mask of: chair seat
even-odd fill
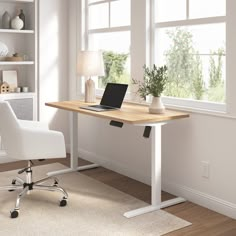
[[[49,130],[48,125],[44,123],[36,121],[31,121],[21,120],[17,119],[15,114],[8,102],[0,102],[0,133],[5,150],[8,156],[13,159],[22,160],[48,159],[55,158],[65,158],[66,156],[65,142],[64,137],[62,133],[57,131]]]

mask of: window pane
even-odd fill
[[[93,5],[89,6],[89,29],[94,29],[105,28],[109,26],[109,7],[108,3],[105,3],[101,4]]]
[[[201,18],[206,17],[221,16],[225,16],[226,14],[226,0],[189,0],[189,17],[192,18]]]
[[[126,53],[130,51],[130,32],[128,31],[126,32],[118,32],[106,33],[102,33],[90,34],[89,37],[89,48],[92,50],[111,50],[117,52],[122,52]]]
[[[167,64],[169,80],[165,91],[165,95],[169,96],[217,102],[225,102],[225,40],[225,24],[204,25],[172,28],[156,30],[156,43],[157,47],[156,56],[156,64],[160,65]]]
[[[105,76],[98,79],[98,88],[104,88],[107,82],[124,83],[129,83],[130,79],[130,32],[117,32],[113,33],[105,33],[89,34],[89,50],[102,50],[103,52],[105,68]]]
[[[126,26],[130,25],[130,0],[121,0],[117,1],[111,2],[111,27]]]
[[[156,7],[155,16],[155,22],[162,22],[169,21],[182,20],[186,19],[186,0],[155,0],[155,9]]]
[[[88,2],[89,4],[99,2],[104,0],[88,0]]]

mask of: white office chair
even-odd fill
[[[21,160],[28,160],[28,166],[17,173],[20,174],[26,171],[26,177],[25,182],[22,178],[17,177],[12,180],[12,185],[3,187],[0,187],[0,190],[9,190],[7,191],[21,190],[17,197],[15,207],[13,211],[11,211],[11,218],[18,218],[20,201],[22,197],[24,197],[27,192],[34,190],[38,190],[57,191],[62,193],[63,197],[60,202],[59,206],[66,206],[68,196],[65,190],[58,186],[58,179],[54,177],[49,177],[33,182],[32,179],[32,160],[39,159],[61,158],[65,158],[66,156],[64,137],[62,133],[60,132],[49,130],[47,125],[34,121],[28,121],[18,120],[9,103],[4,101],[0,101],[0,134],[6,153],[9,158]],[[52,185],[40,185],[51,179],[54,181]]]

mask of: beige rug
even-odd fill
[[[68,205],[65,207],[58,207],[58,200],[62,198],[60,194],[51,192],[40,192],[35,190],[32,194],[26,196],[21,203],[21,209],[19,217],[15,219],[9,218],[9,211],[14,208],[16,195],[16,192],[12,192],[0,191],[0,235],[6,236],[33,235],[67,236],[68,235],[72,236],[76,235],[80,236],[95,235],[101,236],[118,235],[130,236],[147,235],[162,235],[167,233],[190,225],[191,224],[164,211],[158,211],[150,213],[130,219],[123,217],[124,212],[147,205],[146,203],[95,180],[77,172],[58,176],[61,184],[68,191],[69,197]],[[66,168],[60,164],[52,164],[33,168],[35,179],[43,178],[47,172]],[[16,175],[16,171],[0,172],[0,186],[5,185],[10,183],[12,178]]]

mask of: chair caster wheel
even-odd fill
[[[17,218],[19,214],[20,213],[16,210],[12,211],[10,213],[11,218]]]
[[[67,200],[66,199],[62,199],[59,203],[59,206],[62,207],[66,206],[67,204]]]

